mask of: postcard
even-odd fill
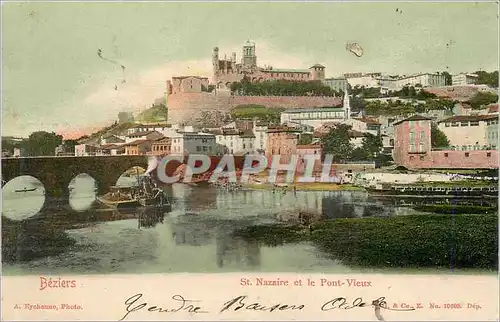
[[[296,320],[309,321],[499,321],[498,250],[498,20],[499,4],[495,2],[198,2],[25,2],[3,1],[2,7],[2,104],[1,179],[2,321],[61,321]]]

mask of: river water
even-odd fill
[[[3,275],[45,274],[165,273],[170,272],[205,273],[240,271],[283,272],[308,272],[337,273],[382,271],[368,268],[363,270],[351,268],[325,255],[311,243],[297,243],[274,246],[266,245],[254,240],[235,238],[233,233],[235,229],[256,225],[277,223],[279,217],[301,210],[319,213],[325,218],[351,218],[373,216],[398,216],[414,213],[410,208],[398,207],[389,202],[371,199],[365,192],[356,191],[279,193],[261,190],[230,192],[209,188],[193,187],[181,184],[175,184],[166,190],[173,196],[173,206],[170,212],[164,213],[154,210],[137,210],[125,213],[102,208],[95,201],[94,182],[90,177],[78,176],[71,184],[70,205],[65,208],[40,211],[45,200],[43,186],[33,178],[21,177],[11,181],[3,189],[2,243],[3,247]],[[117,184],[129,185],[135,180],[122,177]],[[19,189],[37,187],[33,192],[14,192]],[[422,270],[423,273],[436,273],[436,270]],[[444,274],[450,270],[439,270]]]

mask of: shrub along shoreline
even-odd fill
[[[256,239],[266,245],[273,246],[288,243],[308,241],[314,244],[329,257],[334,258],[351,267],[370,268],[451,268],[488,269],[498,269],[498,214],[458,214],[452,215],[430,214],[417,214],[419,215],[397,216],[386,218],[367,218],[324,220],[309,227],[278,225],[249,227],[236,233],[239,237]]]

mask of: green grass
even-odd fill
[[[262,120],[275,119],[279,120],[279,114],[285,109],[281,108],[268,108],[264,106],[260,105],[240,105],[232,109],[231,114],[234,118],[252,118],[256,117]]]
[[[484,214],[493,213],[497,213],[498,207],[481,206],[469,205],[450,205],[424,205],[414,206],[413,209],[418,211],[425,212],[429,212],[443,214],[464,214],[477,213]]]
[[[168,113],[167,108],[166,108],[162,106],[154,106],[150,108],[141,112],[135,119],[136,121],[141,122],[158,122],[163,121],[165,122],[168,118]]]
[[[452,215],[422,215],[398,216],[386,218],[339,219],[318,223],[312,234],[312,240],[325,252],[349,265],[367,267],[446,267],[451,265],[458,268],[483,268],[490,269],[498,267],[498,215],[492,214],[472,215],[468,214]]]
[[[234,235],[244,238],[255,240],[267,246],[277,246],[285,243],[312,242],[329,257],[340,260],[343,264],[362,269],[395,269],[408,268],[412,269],[437,268],[445,269],[450,267],[474,270],[494,270],[498,268],[498,214],[458,214],[454,215],[420,214],[414,215],[379,218],[338,219],[321,221],[313,224],[312,228],[280,224],[255,226],[237,230]]]

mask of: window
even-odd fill
[[[415,139],[415,134],[414,132],[410,132],[409,135],[410,143],[411,141],[412,145]]]
[[[419,152],[424,152],[424,145],[425,144],[421,143],[419,145]]]
[[[420,136],[420,140],[423,141],[425,140],[425,131],[421,131]]]
[[[410,152],[415,152],[415,145],[414,144],[410,144]]]
[[[196,151],[199,152],[201,151],[201,147],[200,146],[196,146]]]
[[[487,152],[487,157],[491,157],[491,152]]]
[[[445,127],[450,127],[450,123],[445,123]]]
[[[423,161],[424,160],[424,156],[420,156],[420,160]]]
[[[448,157],[450,155],[448,153],[444,153],[444,157]]]
[[[244,142],[243,144],[243,149],[247,148],[246,147],[246,144]]]
[[[466,152],[465,155],[465,157],[469,157],[469,152]]]
[[[205,146],[203,146],[203,151],[206,152],[207,152],[208,148]]]
[[[453,127],[458,127],[459,125],[459,123],[457,122],[455,122],[450,125]]]
[[[469,122],[461,122],[461,126],[464,127],[465,126],[469,126]]]
[[[479,126],[479,122],[477,121],[471,121],[470,124],[470,126]]]

